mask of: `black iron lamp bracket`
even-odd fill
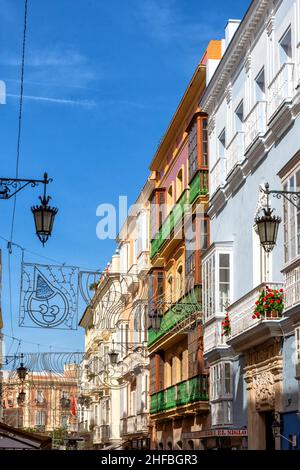
[[[45,189],[47,184],[52,183],[52,179],[48,177],[47,173],[44,173],[44,179],[30,179],[8,178],[0,178],[0,199],[8,200],[9,199],[28,186],[35,187],[39,185],[39,184],[43,184]]]
[[[267,182],[265,185],[265,189],[263,189],[263,192],[268,196],[272,194],[272,195],[278,199],[284,198],[300,211],[300,191],[291,191],[275,190],[271,190],[269,189],[269,185]]]

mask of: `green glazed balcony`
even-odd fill
[[[187,205],[193,203],[199,195],[203,196],[208,194],[208,190],[206,186],[204,186],[204,175],[208,180],[208,170],[199,170],[196,174],[192,180],[189,185],[189,193],[185,190],[180,198],[176,204],[163,223],[156,236],[151,242],[151,258],[153,258],[158,252],[165,242],[166,240],[170,239],[174,229],[181,220],[187,209]]]
[[[153,414],[173,409],[182,406],[200,401],[209,401],[208,390],[208,376],[203,374],[197,376],[161,391],[155,394],[151,395],[151,402],[150,413]]]
[[[180,222],[185,211],[185,206],[188,202],[187,195],[187,191],[184,191],[177,203],[162,224],[155,238],[151,242],[151,258],[153,258],[164,244],[166,240],[170,239],[172,233],[179,222]]]
[[[189,194],[189,203],[191,204],[195,201],[198,196],[204,196],[208,194],[208,190],[207,187],[205,187],[201,181],[201,180],[206,173],[207,177],[208,180],[208,170],[199,170],[192,180],[189,185],[190,189]]]
[[[157,332],[150,328],[148,331],[148,347],[156,342],[176,325],[189,316],[193,312],[191,311],[201,310],[201,286],[196,286],[192,291],[183,297],[175,304],[169,309],[165,313],[162,319],[160,328]],[[178,311],[175,306],[181,303],[183,307]],[[195,304],[194,308],[191,304]],[[184,306],[185,302],[188,305]]]

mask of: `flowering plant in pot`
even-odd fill
[[[252,317],[254,319],[263,317],[266,318],[276,318],[281,317],[284,306],[284,294],[283,289],[270,289],[267,285],[266,289],[263,289],[258,299],[255,303],[255,308],[254,313]]]
[[[229,314],[227,311],[224,321],[222,321],[222,327],[223,333],[222,331],[222,336],[226,336],[226,337],[230,336],[231,332],[231,328]]]

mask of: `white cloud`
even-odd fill
[[[40,101],[55,104],[71,105],[84,107],[87,108],[92,108],[96,106],[96,103],[92,100],[76,100],[60,98],[55,98],[43,96],[25,95],[24,94],[23,98],[29,100],[36,101]],[[7,93],[6,97],[11,97],[17,99],[19,99],[19,95],[17,94]]]

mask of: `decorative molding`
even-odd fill
[[[244,64],[245,69],[247,74],[248,74],[251,68],[252,57],[250,52],[248,52],[245,59]]]
[[[213,131],[214,131],[215,127],[216,119],[215,120],[215,115],[211,115],[208,120],[208,132],[210,136]]]
[[[268,36],[270,36],[274,30],[275,21],[275,17],[276,16],[272,15],[266,20],[265,26],[266,24],[266,29]]]
[[[228,105],[231,102],[232,98],[232,88],[231,81],[227,86],[225,90],[225,95],[227,103]]]

